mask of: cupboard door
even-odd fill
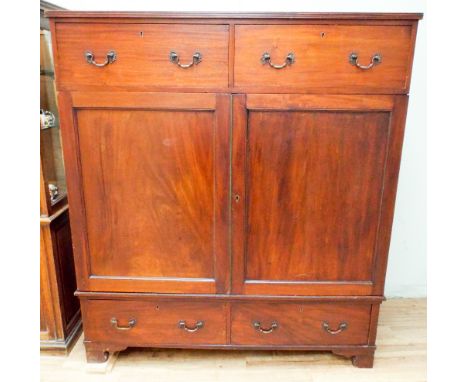
[[[79,289],[93,291],[183,293],[207,293],[224,292],[227,288],[227,225],[229,174],[229,95],[144,93],[80,93],[60,94],[61,111],[65,111],[64,141],[67,171],[69,178],[73,241],[75,245]]]
[[[363,295],[383,293],[383,284],[392,218],[407,101],[406,96],[260,95],[238,96],[234,98],[233,155],[233,289],[235,293],[302,295],[314,294],[327,295]]]

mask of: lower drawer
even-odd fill
[[[363,304],[339,303],[236,303],[232,305],[231,324],[231,343],[238,345],[367,345],[369,330],[371,305]]]
[[[119,344],[130,346],[194,344],[226,344],[226,328],[227,324],[226,317],[226,307],[225,303],[207,302],[189,302],[114,300],[82,300],[84,329],[86,340],[96,342]]]

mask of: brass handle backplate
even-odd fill
[[[269,64],[269,66],[275,69],[282,69],[293,64],[295,61],[295,54],[291,52],[287,54],[287,55],[283,64],[278,65],[271,62],[271,58],[270,53],[266,52],[262,54],[261,60],[262,64]]]
[[[358,54],[354,52],[351,52],[349,56],[349,62],[353,65],[359,68],[359,69],[366,70],[370,69],[376,65],[382,62],[382,58],[381,54],[377,53],[372,56],[370,64],[366,65],[361,65],[358,61]]]
[[[125,326],[120,326],[118,323],[118,322],[117,318],[113,317],[110,321],[111,324],[115,329],[125,331],[125,330],[129,330],[136,326],[137,320],[135,319],[131,319],[129,320],[127,325]]]
[[[339,324],[337,329],[331,329],[329,323],[326,321],[325,320],[322,324],[323,329],[330,334],[335,335],[340,333],[348,328],[348,323],[346,322],[342,322]]]
[[[94,54],[90,51],[86,51],[84,55],[85,55],[86,60],[88,63],[97,67],[103,67],[116,61],[117,57],[117,55],[115,51],[111,50],[107,52],[106,57],[106,61],[102,63],[97,63],[94,59]]]
[[[192,57],[192,61],[190,63],[186,64],[182,64],[180,63],[180,59],[177,53],[173,51],[171,51],[169,55],[169,58],[172,63],[176,64],[180,67],[186,69],[184,68],[189,68],[194,65],[198,65],[202,60],[202,56],[200,52],[195,52]]]
[[[186,321],[182,320],[178,323],[179,328],[184,330],[188,332],[195,332],[203,328],[204,326],[204,321],[197,321],[195,325],[196,326],[191,327],[187,326]]]
[[[262,325],[260,321],[253,321],[252,324],[255,330],[256,330],[264,334],[268,334],[271,333],[279,327],[279,325],[276,321],[272,321],[272,322],[269,328],[265,329],[267,328],[262,327]]]

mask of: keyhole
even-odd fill
[[[320,36],[322,37],[320,38],[324,38],[325,36],[325,32],[321,32]]]
[[[143,31],[140,31],[140,37],[143,37],[144,33]]]
[[[235,201],[237,204],[240,200],[240,197],[237,193],[235,196]]]

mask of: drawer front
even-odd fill
[[[235,60],[234,77],[235,87],[247,88],[268,87],[273,91],[322,89],[348,93],[365,91],[374,92],[402,92],[408,88],[409,71],[412,60],[412,26],[316,25],[249,25],[236,27],[235,40]],[[369,65],[375,55],[380,55],[381,61],[368,68],[359,68],[356,63],[363,67]],[[357,60],[350,61],[350,53],[357,53]],[[263,53],[268,53],[271,59],[262,61]],[[291,52],[294,56],[293,62],[287,58]],[[280,69],[271,67],[270,63],[277,66],[285,66]]]
[[[356,305],[344,303],[320,304],[264,303],[260,304],[248,303],[233,304],[232,310],[231,333],[231,344],[246,345],[337,345],[343,344],[350,345],[367,345],[369,329],[371,305]]]
[[[104,300],[86,300],[82,303],[85,334],[87,340],[98,342],[138,346],[163,344],[167,345],[188,344],[226,344],[226,308],[224,303],[194,302],[188,302]]]
[[[87,24],[57,23],[56,29],[57,53],[56,57],[57,79],[58,87],[71,89],[86,86],[97,86],[101,87],[112,86],[144,86],[202,88],[227,86],[228,78],[228,25],[154,24]],[[115,52],[116,60],[100,68],[88,62],[84,52],[90,52],[95,56],[89,58],[99,64],[105,63],[109,51]],[[193,66],[184,68],[177,65],[189,65],[197,52],[201,55],[198,65],[196,57]],[[171,62],[170,56],[172,51],[178,55],[173,57]]]

